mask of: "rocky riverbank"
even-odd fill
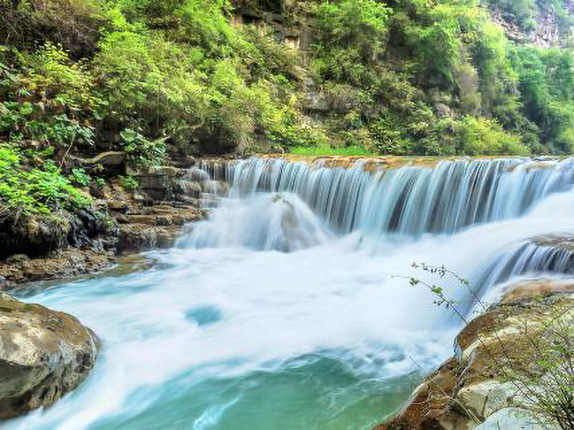
[[[202,200],[209,191],[203,182],[208,178],[193,176],[193,170],[169,166],[130,172],[140,185],[136,190],[129,190],[117,179],[111,180],[101,187],[91,187],[85,191],[93,197],[93,205],[77,213],[62,212],[53,217],[44,217],[25,215],[4,217],[0,223],[0,238],[3,244],[0,257],[0,290],[8,290],[19,284],[32,281],[64,278],[98,271],[113,263],[118,255],[171,246],[182,231],[184,224],[202,219],[206,213]]]
[[[542,428],[532,411],[532,403],[524,389],[509,373],[525,370],[532,371],[537,365],[537,355],[532,353],[531,336],[535,336],[535,330],[557,317],[568,317],[574,308],[574,279],[560,280],[539,279],[517,283],[508,288],[499,304],[492,306],[468,324],[457,337],[455,343],[455,355],[429,376],[414,392],[406,408],[394,419],[379,426],[374,430],[478,430],[521,429],[537,430]]]
[[[187,222],[200,220],[206,214],[202,200],[205,195],[204,176],[193,176],[193,169],[170,167],[158,167],[138,172],[131,172],[141,186],[136,190],[128,190],[118,179],[108,181],[103,187],[86,189],[94,200],[93,205],[77,213],[62,212],[53,217],[41,217],[26,215],[3,217],[0,227],[0,237],[3,245],[0,266],[0,420],[18,416],[40,407],[49,407],[68,392],[80,385],[95,364],[98,341],[95,334],[70,315],[50,310],[40,305],[22,303],[2,291],[20,287],[25,282],[73,277],[102,270],[114,263],[119,255],[151,249],[171,246]]]

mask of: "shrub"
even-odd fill
[[[503,131],[498,123],[492,120],[467,116],[458,122],[455,126],[455,133],[459,139],[459,151],[464,154],[469,155],[528,155],[530,152],[528,148],[523,145],[519,136]]]
[[[46,162],[44,169],[32,168],[25,168],[22,157],[17,150],[10,146],[0,144],[0,198],[12,211],[46,215],[52,214],[54,209],[65,209],[72,210],[88,205],[91,201],[89,197],[71,185],[68,179],[61,175],[60,171],[53,162]]]
[[[165,146],[162,140],[151,141],[138,132],[131,129],[125,129],[120,133],[121,139],[120,145],[127,154],[128,160],[132,166],[143,167],[155,164],[161,164],[165,156]]]
[[[127,190],[134,191],[132,190],[137,190],[140,186],[139,182],[135,177],[131,176],[122,176],[119,178],[120,184],[121,186]]]
[[[83,168],[73,168],[72,171],[71,177],[74,184],[85,187],[89,186],[91,182],[91,177],[87,174]]]

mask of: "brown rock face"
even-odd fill
[[[159,205],[154,207],[146,208],[140,213],[127,216],[127,223],[120,226],[120,235],[117,249],[119,253],[141,251],[156,248],[166,248],[172,246],[183,230],[184,223],[201,220],[205,215],[202,210],[194,207],[188,206],[175,207],[170,205]]]
[[[31,281],[63,278],[76,276],[97,271],[102,269],[112,262],[113,257],[111,253],[103,251],[99,252],[91,250],[81,250],[74,248],[55,252],[43,258],[39,258],[31,259],[24,255],[19,255],[13,256],[4,261],[0,261],[0,277],[4,278],[6,285],[0,284],[0,290],[9,288],[13,285]]]
[[[70,391],[80,385],[94,365],[96,359],[98,342],[95,334],[73,317],[64,313],[50,310],[40,305],[22,303],[0,292],[0,419],[6,419],[18,416],[40,407],[48,407]]]

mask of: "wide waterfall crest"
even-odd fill
[[[283,159],[265,159],[254,158],[231,163],[222,168],[205,167],[220,179],[231,183],[231,195],[236,197],[250,195],[260,192],[288,192],[296,194],[319,216],[334,229],[343,235],[356,231],[369,235],[389,235],[405,237],[417,237],[427,233],[440,234],[452,234],[471,225],[515,218],[528,212],[535,204],[551,194],[569,190],[574,183],[574,171],[571,159],[560,161],[535,161],[528,159],[465,159],[439,161],[435,167],[408,165],[398,168],[386,168],[371,172],[364,171],[361,160],[352,168],[327,168],[320,163],[289,162]]]

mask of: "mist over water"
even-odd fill
[[[368,429],[399,409],[423,374],[452,355],[452,341],[462,324],[451,311],[435,306],[433,295],[422,287],[410,287],[404,275],[437,282],[430,274],[411,268],[413,261],[444,266],[470,281],[475,294],[484,294],[511,279],[541,273],[556,277],[571,270],[569,257],[553,249],[536,247],[530,240],[542,235],[574,232],[574,172],[571,161],[536,163],[529,160],[489,160],[442,162],[435,169],[411,166],[390,171],[365,172],[360,165],[347,169],[332,169],[278,160],[243,160],[216,174],[211,166],[203,166],[207,180],[227,178],[232,188],[207,220],[198,223],[171,250],[147,254],[158,262],[153,269],[118,277],[102,276],[53,287],[26,300],[71,313],[97,332],[105,345],[96,369],[82,387],[48,411],[38,411],[2,426],[7,429],[46,430],[284,429]],[[449,295],[470,316],[475,303],[474,293],[458,285],[454,279],[440,280]]]

